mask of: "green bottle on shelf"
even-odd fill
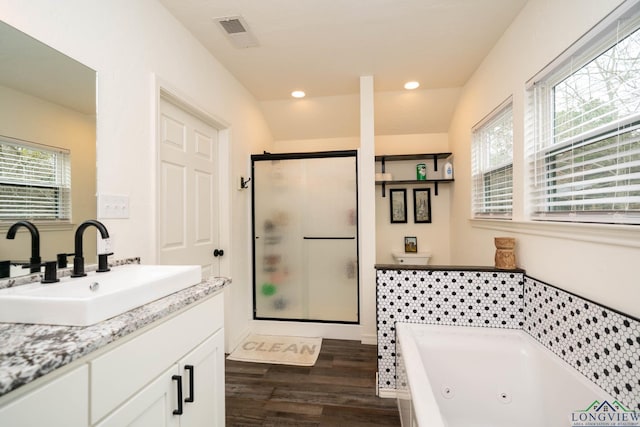
[[[422,163],[416,164],[417,180],[423,181],[421,180],[426,180],[427,173],[426,170],[426,164]]]

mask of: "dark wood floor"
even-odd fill
[[[323,339],[322,350],[314,367],[249,363],[226,360],[226,426],[232,426],[399,426],[400,422],[395,400],[378,398],[375,393],[376,347],[351,341]]]

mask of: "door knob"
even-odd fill
[[[214,249],[213,253],[214,257],[222,256],[224,255],[224,251],[221,249]]]

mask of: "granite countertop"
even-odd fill
[[[89,354],[94,351],[162,318],[217,292],[232,281],[227,278],[211,278],[200,283],[96,324],[84,327],[7,323],[0,323],[0,397],[15,389]]]

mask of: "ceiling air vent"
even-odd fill
[[[240,33],[247,32],[245,28],[242,24],[239,19],[229,19],[225,20],[219,21],[220,24],[227,33],[228,34],[235,34]]]
[[[237,48],[246,48],[259,46],[257,40],[249,30],[247,25],[243,18],[239,16],[234,16],[232,17],[214,18],[214,21],[216,21],[233,46]]]

